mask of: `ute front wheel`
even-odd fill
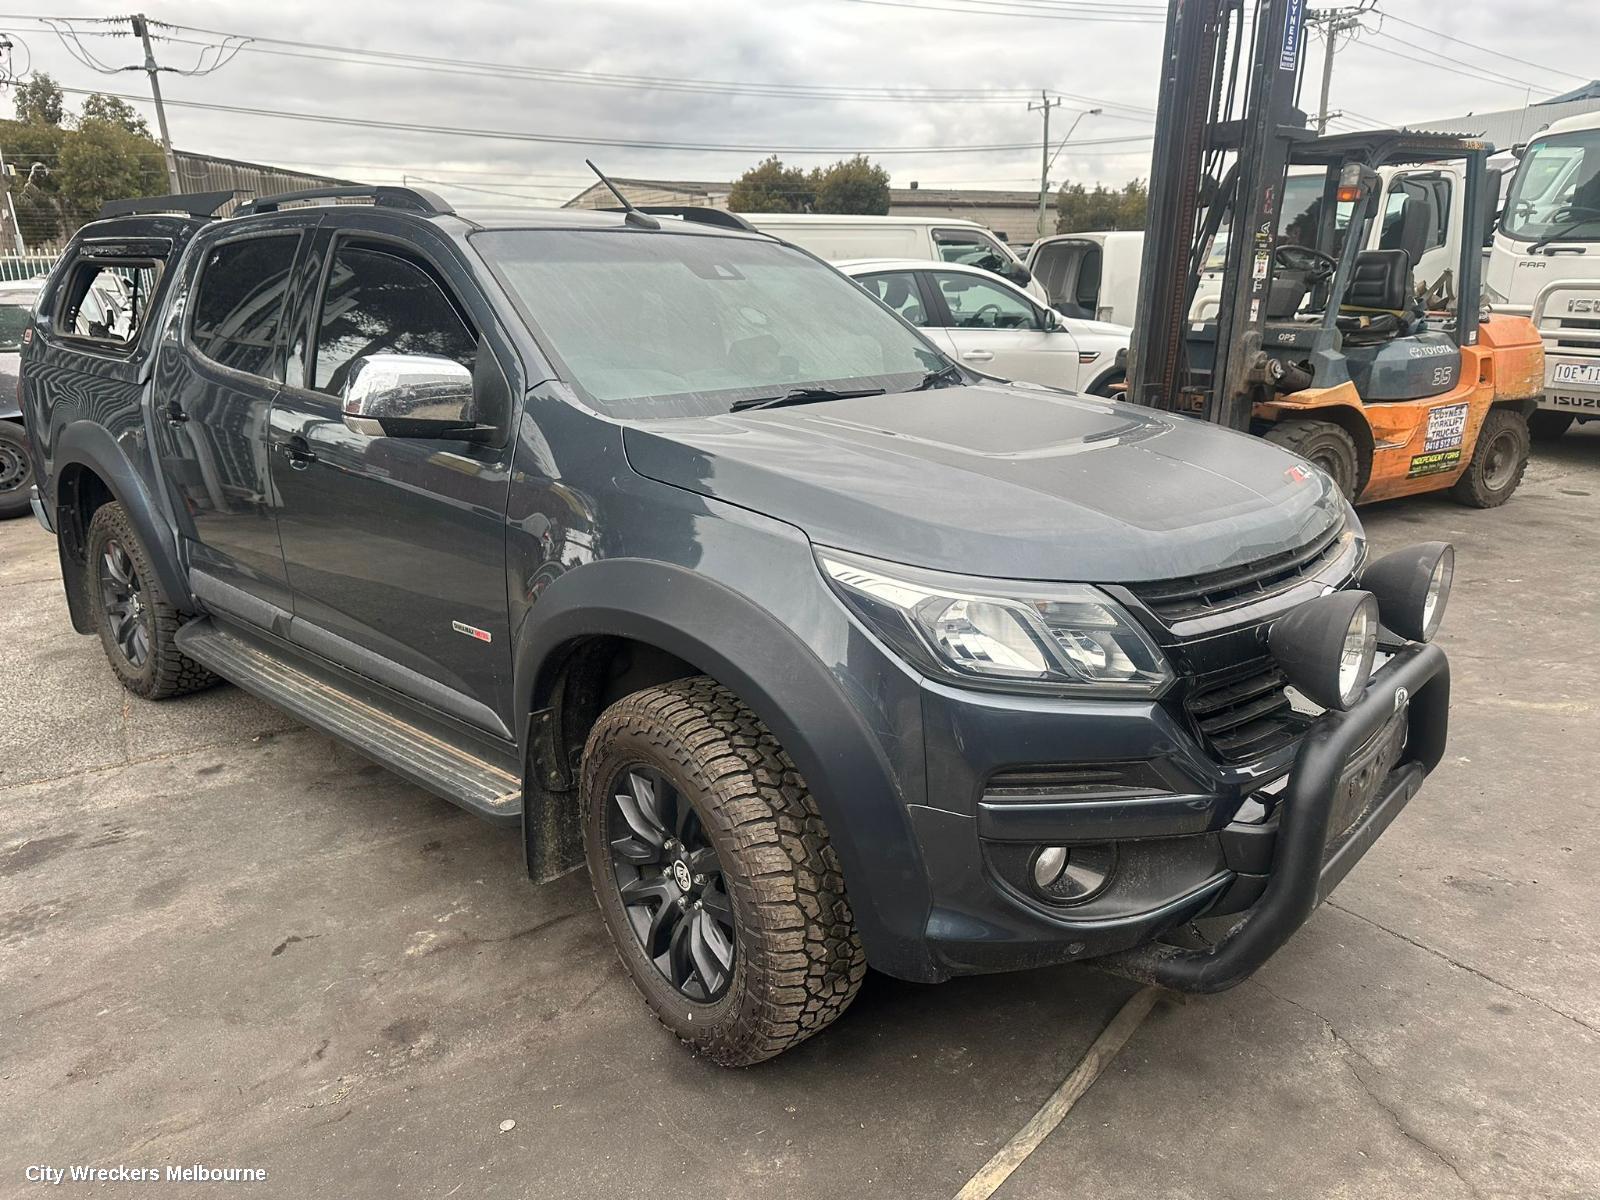
[[[744,1066],[778,1055],[831,1024],[853,1000],[866,969],[839,864],[813,800],[793,763],[758,718],[729,691],[703,676],[636,692],[604,711],[588,739],[581,772],[586,856],[597,902],[624,966],[656,1016],[683,1041],[723,1066]]]

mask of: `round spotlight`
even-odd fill
[[[1323,708],[1350,709],[1361,697],[1369,680],[1376,649],[1379,614],[1376,598],[1364,591],[1340,591],[1309,601],[1278,620],[1269,631],[1268,645],[1292,685]]]
[[[1361,587],[1376,596],[1383,626],[1412,641],[1429,641],[1435,635],[1442,620],[1453,580],[1454,550],[1448,542],[1431,542],[1397,551],[1373,562],[1362,572]]]

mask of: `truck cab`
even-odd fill
[[[1535,437],[1557,437],[1577,421],[1600,420],[1600,113],[1587,113],[1557,121],[1527,144],[1494,235],[1484,282],[1484,296],[1496,312],[1527,316],[1537,328],[1545,349],[1544,389],[1530,423]]]

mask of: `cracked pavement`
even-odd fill
[[[651,1019],[614,960],[581,872],[536,890],[524,881],[516,835],[484,826],[230,687],[156,706],[125,697],[102,662],[98,643],[70,631],[49,537],[28,519],[0,524],[0,671],[10,703],[0,738],[0,1172],[0,1198],[33,1194],[25,1164],[264,1166],[269,1180],[237,1189],[248,1196],[659,1196],[950,1196],[1032,1115],[1133,989],[1125,982],[1075,967],[917,988],[874,976],[836,1029],[768,1066],[730,1074],[688,1057]],[[1453,658],[1455,705],[1448,757],[1417,799],[1310,922],[1254,980],[1223,996],[1162,1003],[1063,1123],[996,1193],[999,1198],[1591,1197],[1600,1192],[1600,918],[1593,864],[1600,853],[1600,601],[1600,427],[1589,426],[1539,454],[1509,507],[1483,513],[1428,499],[1364,510],[1377,549],[1441,537],[1458,544],[1458,576],[1443,639]]]

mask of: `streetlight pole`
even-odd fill
[[[1046,235],[1046,211],[1048,191],[1048,174],[1051,161],[1049,126],[1051,109],[1062,106],[1062,100],[1051,100],[1046,91],[1041,90],[1041,100],[1038,104],[1031,103],[1027,106],[1029,111],[1041,111],[1043,119],[1043,130],[1041,146],[1041,175],[1036,223],[1037,236],[1042,237]]]
[[[1078,112],[1056,149],[1045,161],[1041,184],[1038,218],[1038,232],[1040,237],[1047,236],[1048,232],[1045,219],[1049,169],[1071,138],[1079,122],[1085,117],[1091,115],[1100,115],[1103,110],[1099,107]],[[1046,116],[1046,130],[1048,130],[1048,116]]]

